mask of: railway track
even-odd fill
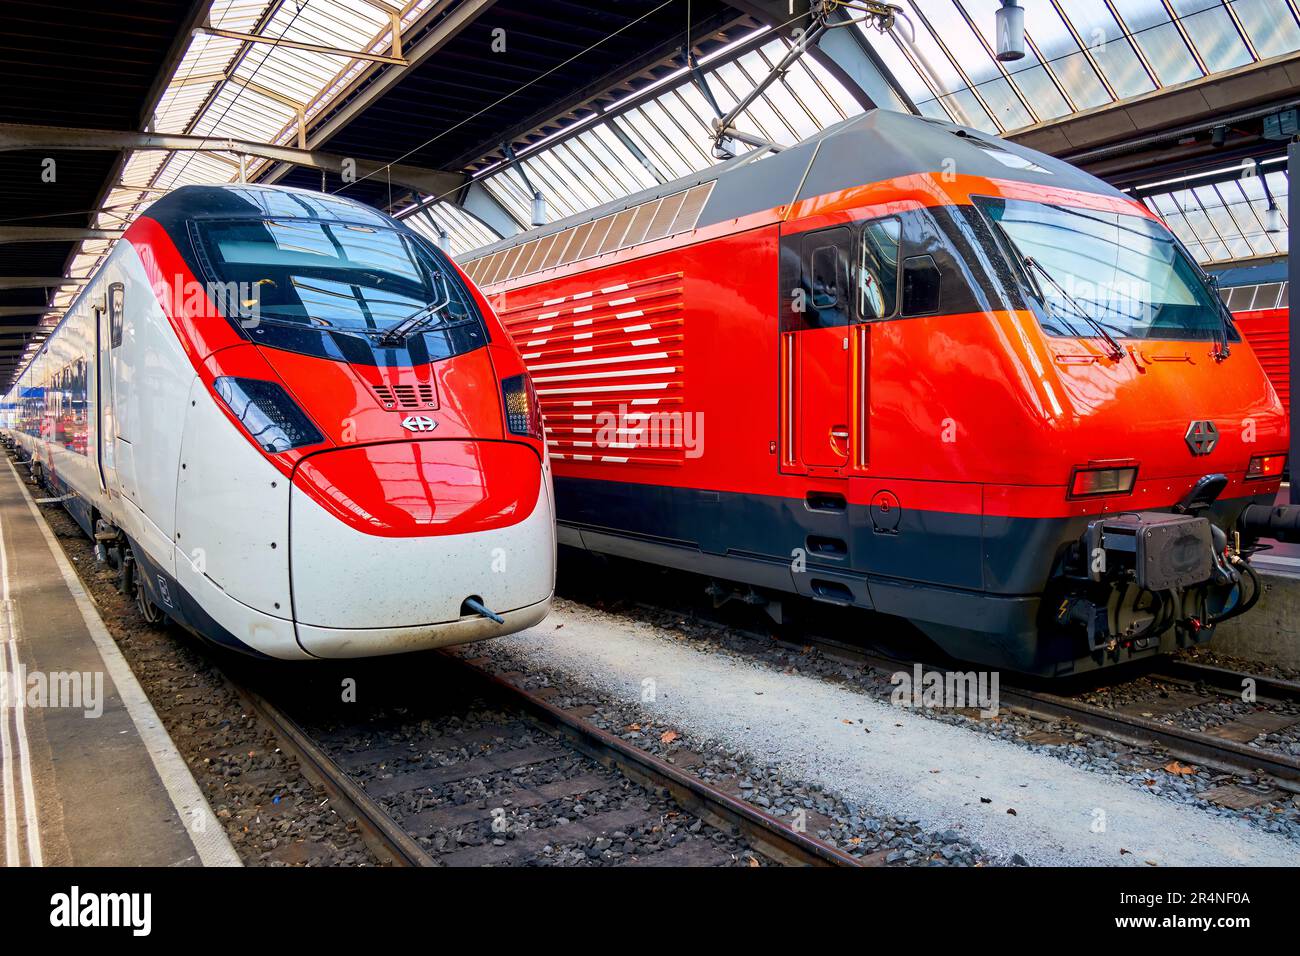
[[[1084,699],[1089,693],[1056,692],[1002,673],[999,702],[1003,708],[1036,720],[1066,723],[1073,729],[1107,738],[1131,747],[1159,747],[1175,759],[1193,762],[1222,773],[1262,779],[1279,790],[1300,793],[1300,756],[1252,744],[1258,736],[1300,722],[1300,683],[1175,658],[1152,663],[1144,672],[1132,668],[1112,672],[1122,682],[1141,678],[1186,689],[1182,695],[1170,694],[1155,701],[1150,709],[1141,701],[1119,706],[1104,706]],[[724,611],[693,605],[665,605],[660,590],[647,602],[645,592],[623,589],[623,598],[630,604],[652,614],[689,617],[794,651],[812,646],[827,657],[869,668],[885,676],[918,664],[929,671],[970,670],[958,664],[889,655],[830,636],[825,625],[785,627],[779,636],[735,624]],[[1238,718],[1204,730],[1178,725],[1172,719],[1216,697],[1240,699],[1248,680],[1258,698]]]
[[[622,855],[588,854],[584,861],[593,865],[670,866],[753,865],[759,861],[781,865],[860,866],[879,862],[855,857],[635,746],[452,653],[422,655],[420,666],[397,667],[391,659],[320,665],[311,669],[248,660],[202,646],[227,688],[272,731],[282,750],[294,755],[306,776],[325,791],[334,810],[356,826],[376,857],[395,866],[529,865],[565,848],[609,849],[622,839]],[[340,700],[329,680],[353,672],[371,695],[387,702],[388,717],[343,713],[334,727],[320,727],[318,716]],[[472,724],[422,733],[415,727],[475,707],[481,712]],[[453,707],[431,706],[428,682],[431,670],[442,670],[440,695],[452,687]],[[467,800],[467,785],[485,782],[493,791]],[[385,732],[405,725],[409,732],[393,739]]]
[[[456,656],[439,653],[437,662],[483,712],[456,732],[440,730],[411,737],[381,723],[376,746],[357,746],[355,728],[312,730],[252,680],[227,674],[235,689],[268,724],[309,774],[333,797],[335,809],[356,822],[371,845],[385,859],[398,866],[528,865],[555,857],[563,848],[580,848],[592,865],[649,866],[741,866],[752,854],[779,865],[860,866],[863,862],[585,721],[580,713],[569,712]],[[471,795],[472,783],[512,781],[488,796]],[[576,803],[591,808],[581,816],[572,815]],[[535,773],[546,768],[564,767],[562,774]],[[610,860],[602,851],[623,848]],[[659,841],[654,834],[675,831]]]
[[[1060,694],[1021,685],[1008,686],[1006,674],[999,689],[1000,706],[1036,719],[1067,722],[1077,728],[1133,746],[1159,746],[1175,758],[1196,762],[1222,772],[1269,778],[1282,789],[1300,793],[1300,757],[1248,744],[1259,734],[1300,722],[1300,715],[1274,718],[1276,704],[1300,705],[1300,684],[1176,659],[1159,662],[1158,669],[1141,676],[1230,696],[1241,694],[1245,681],[1254,681],[1259,707],[1216,734],[1181,726],[1164,720],[1209,700],[1204,693],[1190,693],[1173,701],[1188,706],[1170,708],[1163,697],[1152,712],[1141,700],[1120,708],[1107,708],[1081,699],[1079,695]],[[805,641],[826,653],[888,674],[921,663],[926,670],[944,671],[958,668],[876,655],[840,641],[809,635]]]

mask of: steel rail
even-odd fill
[[[999,690],[1000,702],[1012,711],[1037,719],[1068,720],[1086,731],[1135,746],[1160,745],[1173,757],[1197,762],[1223,772],[1261,774],[1272,778],[1282,789],[1300,793],[1300,758],[1274,751],[1265,750],[1139,716],[1112,711],[1053,693],[1019,687],[1007,688],[1004,683]],[[1245,677],[1255,678],[1260,695],[1283,700],[1300,700],[1300,684],[1287,681],[1170,659],[1156,665],[1170,676],[1213,683],[1223,689],[1241,690],[1240,680]],[[806,632],[799,637],[799,645],[780,638],[776,643],[793,651],[810,644],[824,654],[886,673],[920,664],[926,669],[945,672],[960,665],[933,665],[921,660],[906,660],[882,655],[836,639]],[[717,627],[762,639],[758,632],[712,620]],[[641,607],[661,611],[671,610],[663,606],[639,602]]]
[[[1171,659],[1157,664],[1157,672],[1154,676],[1166,676],[1172,679],[1202,683],[1226,692],[1239,693],[1243,690],[1243,681],[1253,680],[1256,693],[1260,696],[1283,702],[1300,702],[1300,683],[1273,677],[1238,671],[1213,665],[1178,659]]]
[[[614,735],[453,654],[445,654],[497,698],[515,703],[527,716],[601,764],[618,771],[643,786],[667,792],[676,803],[718,828],[736,827],[757,851],[784,865],[861,867],[864,862],[821,840],[798,831],[781,820],[725,792],[714,788],[661,758],[629,744]]]
[[[1159,744],[1175,757],[1196,761],[1223,771],[1262,774],[1273,777],[1285,789],[1300,792],[1300,759],[1286,754],[1261,749],[1168,724],[1149,718],[1117,712],[1049,692],[1001,686],[999,690],[1000,703],[1015,712],[1040,719],[1069,720],[1081,729],[1134,745]],[[946,671],[954,668],[885,657],[858,650],[840,642],[808,636],[808,642],[831,656],[838,656],[885,671],[921,664],[928,670]],[[1259,689],[1284,690],[1289,693],[1300,692],[1300,685],[1258,676]],[[1182,662],[1169,661],[1158,665],[1167,672],[1180,671]],[[1223,681],[1249,675],[1223,670],[1218,678]],[[1200,665],[1188,665],[1201,674]]]
[[[398,866],[433,867],[440,864],[388,814],[378,802],[364,791],[295,721],[262,695],[232,680],[222,672],[229,687],[269,725],[284,749],[296,757],[305,773],[321,785],[332,798],[335,808],[357,823],[370,846]]]

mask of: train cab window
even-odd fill
[[[941,273],[933,257],[927,254],[908,257],[903,264],[903,282],[902,311],[905,316],[918,316],[935,314],[939,311],[940,303]]]
[[[847,227],[839,226],[782,239],[780,255],[781,327],[786,332],[819,328],[830,328],[849,324],[854,311],[854,231]]]
[[[843,226],[804,235],[796,239],[795,246],[801,252],[798,263],[788,264],[798,268],[797,286],[793,289],[792,310],[795,328],[827,328],[848,324],[853,307],[850,278],[852,232]]]
[[[891,217],[866,223],[862,229],[858,275],[859,317],[865,321],[887,318],[894,314],[897,303],[899,248],[901,228],[899,220]]]
[[[828,327],[847,324],[850,305],[848,273],[848,230],[836,228],[814,237],[810,258],[809,312],[816,317],[815,324],[821,327]]]
[[[108,308],[110,335],[110,347],[115,348],[122,344],[123,336],[124,312],[124,286],[120,283],[113,283],[108,290]]]

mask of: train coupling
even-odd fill
[[[1262,537],[1271,538],[1283,543],[1300,543],[1300,505],[1270,505],[1251,504],[1244,509],[1239,519],[1238,526],[1243,535],[1252,539]]]
[[[1225,572],[1229,582],[1234,579],[1230,569],[1216,562],[1217,546],[1215,528],[1207,518],[1196,515],[1155,512],[1140,512],[1113,515],[1090,523],[1085,534],[1085,547],[1090,579],[1097,582],[1121,576],[1128,577],[1141,589],[1156,592],[1177,590],[1205,583]]]
[[[1067,568],[1062,589],[1051,604],[1055,626],[1069,632],[1086,635],[1088,652],[1133,653],[1157,650],[1165,640],[1196,643],[1209,638],[1214,626],[1240,605],[1244,560],[1230,547],[1227,534],[1201,514],[1152,512],[1107,515],[1089,523]]]

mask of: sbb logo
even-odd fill
[[[436,422],[431,418],[427,416],[420,416],[412,415],[405,418],[401,423],[404,428],[414,432],[428,432],[436,429]]]

